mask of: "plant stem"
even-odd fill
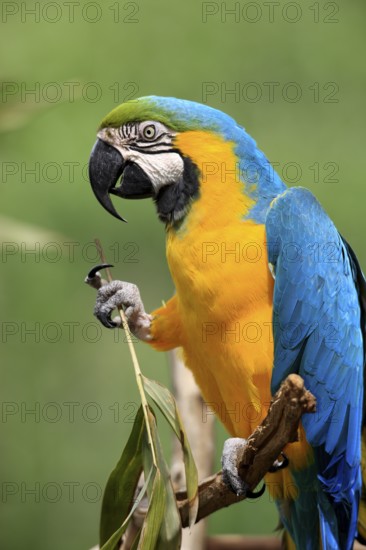
[[[149,406],[144,389],[142,379],[142,373],[139,364],[131,335],[125,314],[122,308],[118,308],[119,315],[120,315],[123,328],[125,330],[127,342],[135,372],[136,381],[140,396],[143,409],[149,444],[151,448],[152,458],[154,466],[158,469],[154,445],[150,427],[149,417],[148,416]],[[102,263],[107,263],[106,259],[100,240],[96,238],[94,241],[100,256]],[[109,282],[112,282],[113,280],[110,268],[106,268],[107,278]]]

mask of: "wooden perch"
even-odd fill
[[[272,400],[266,417],[249,438],[238,461],[238,470],[242,478],[247,484],[250,490],[254,490],[259,483],[279,456],[286,445],[298,440],[298,427],[300,419],[303,413],[315,412],[316,406],[315,397],[305,388],[303,379],[299,375],[291,374],[285,380]],[[245,499],[243,496],[238,497],[227,487],[222,478],[223,473],[219,472],[199,484],[199,508],[196,522],[220,509]],[[188,503],[184,490],[176,493],[183,528],[188,526]]]

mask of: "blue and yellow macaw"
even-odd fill
[[[287,532],[288,546],[303,550],[351,549],[356,535],[366,537],[366,513],[361,497],[361,434],[363,419],[363,371],[364,367],[366,283],[355,255],[311,192],[301,187],[287,189],[248,133],[229,116],[208,106],[179,99],[150,96],[128,102],[116,108],[102,121],[89,164],[91,185],[97,198],[110,213],[119,218],[109,195],[133,199],[153,197],[159,218],[165,224],[167,259],[177,293],[166,304],[149,315],[144,310],[137,287],[117,280],[99,288],[95,313],[105,326],[115,327],[118,322],[110,317],[114,307],[123,305],[132,331],[156,349],[164,351],[181,346],[186,364],[192,371],[206,401],[210,403],[232,436],[246,439],[266,415],[271,397],[289,373],[298,373],[317,400],[317,414],[304,414],[299,431],[299,440],[283,449],[289,460],[289,467],[267,475],[266,482],[276,501],[282,522]]]

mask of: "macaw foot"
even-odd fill
[[[258,492],[252,492],[247,485],[242,479],[239,474],[237,466],[244,447],[246,444],[247,440],[242,438],[230,438],[225,441],[221,460],[222,464],[222,468],[223,480],[228,487],[238,496],[245,496],[246,498],[253,499],[259,498],[265,491],[265,483],[263,486]]]
[[[248,489],[247,484],[242,479],[239,474],[238,467],[243,450],[243,448],[246,444],[248,440],[241,438],[230,438],[225,441],[221,460],[222,464],[223,480],[230,489],[239,496],[244,496],[247,498],[258,498],[265,492],[265,483],[259,491],[254,493]],[[276,460],[268,471],[272,473],[276,472],[288,466],[289,461],[286,455],[282,451],[281,456],[283,457],[283,461]]]
[[[107,328],[112,328],[121,327],[122,323],[120,316],[111,317],[113,310],[123,308],[128,324],[130,330],[136,337],[142,340],[151,340],[150,331],[152,316],[145,312],[138,287],[134,284],[117,280],[110,282],[104,281],[99,273],[99,269],[109,266],[105,263],[92,269],[86,278],[85,282],[98,290],[97,297],[94,309],[94,314],[103,325]]]

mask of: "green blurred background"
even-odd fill
[[[363,1],[303,3],[157,1],[138,0],[134,2],[64,3],[4,2],[2,7],[0,128],[2,180],[1,193],[1,225],[2,259],[0,303],[2,315],[1,438],[2,487],[1,548],[50,550],[88,548],[97,542],[101,492],[128,436],[138,399],[124,336],[100,329],[92,316],[95,293],[82,282],[96,258],[91,242],[98,235],[115,267],[113,276],[138,283],[148,311],[170,297],[173,288],[165,261],[163,228],[158,222],[151,202],[118,202],[117,208],[130,222],[124,225],[107,214],[95,201],[84,173],[100,118],[125,99],[151,94],[166,95],[202,101],[229,113],[248,129],[288,183],[307,186],[317,195],[345,237],[353,244],[362,264],[366,266],[364,206],[366,195],[364,183],[365,75],[364,65],[366,5]],[[209,522],[212,533],[271,533],[277,524],[276,514],[267,494],[258,502],[239,505],[215,515]],[[144,373],[169,385],[167,358],[137,343],[137,351]],[[218,458],[226,434],[218,427]],[[168,442],[168,431],[161,423],[162,436]]]

